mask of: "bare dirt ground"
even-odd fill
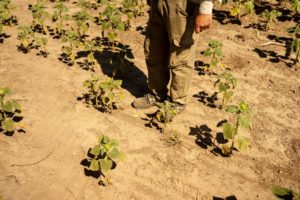
[[[5,200],[36,200],[40,199],[55,200],[61,199],[92,200],[96,199],[125,200],[129,199],[142,200],[178,200],[215,199],[233,196],[242,200],[262,200],[275,199],[268,188],[273,185],[285,186],[297,190],[300,180],[300,66],[289,67],[286,60],[279,57],[284,55],[285,47],[276,45],[261,46],[272,39],[271,34],[280,37],[291,37],[286,34],[286,28],[290,27],[291,21],[281,22],[268,32],[264,32],[231,23],[223,25],[215,18],[212,28],[200,34],[197,58],[204,62],[209,61],[200,54],[207,46],[208,39],[216,39],[224,42],[225,62],[239,80],[234,99],[235,103],[242,98],[252,104],[254,110],[252,130],[249,135],[252,143],[251,149],[243,153],[237,152],[230,158],[214,155],[207,149],[200,147],[196,137],[202,129],[214,135],[222,130],[217,127],[217,123],[229,117],[225,112],[208,106],[193,95],[203,91],[211,95],[217,89],[212,87],[216,77],[212,75],[200,75],[196,69],[190,93],[190,101],[186,110],[176,118],[172,126],[181,133],[184,147],[164,147],[161,133],[153,128],[145,128],[145,114],[153,110],[135,110],[130,105],[136,95],[141,95],[146,83],[146,67],[142,48],[144,36],[136,28],[146,26],[147,15],[135,20],[132,28],[121,35],[120,42],[128,44],[132,48],[134,56],[131,73],[137,77],[125,81],[124,86],[125,99],[121,104],[122,108],[110,114],[102,113],[76,99],[84,94],[83,81],[90,77],[91,73],[76,66],[70,68],[58,60],[61,44],[56,40],[50,40],[48,47],[50,53],[48,58],[36,56],[34,52],[23,54],[17,51],[17,28],[11,28],[7,31],[10,36],[0,46],[0,86],[8,86],[14,91],[13,98],[19,100],[24,107],[24,121],[26,133],[15,133],[12,137],[0,133],[0,196]],[[95,146],[99,133],[104,133],[120,141],[120,148],[127,154],[125,162],[119,164],[112,174],[112,184],[106,187],[99,186],[97,180],[84,174],[84,167],[81,163],[90,147]],[[17,8],[17,14],[20,24],[30,22],[31,16],[27,1],[13,0]]]

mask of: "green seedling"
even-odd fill
[[[86,11],[92,8],[92,3],[88,0],[79,0],[76,5],[78,7],[85,11]]]
[[[89,25],[92,20],[93,22],[93,17],[85,10],[84,9],[82,10],[77,12],[73,15],[73,19],[75,20],[77,28],[77,32],[80,37],[82,40],[87,33],[89,29],[90,25]]]
[[[41,31],[44,33],[48,33],[48,30],[45,24],[46,20],[49,19],[49,14],[46,10],[47,7],[45,5],[42,0],[38,0],[32,7],[31,9],[32,13],[33,22],[32,23],[32,27]]]
[[[80,37],[77,32],[76,32],[72,30],[67,30],[69,31],[66,31],[62,38],[62,41],[67,44],[62,47],[62,52],[67,56],[70,61],[71,64],[75,64],[74,63],[76,59],[76,56],[77,54],[75,50],[81,45],[80,38]]]
[[[236,2],[235,0],[235,4],[230,10],[230,15],[236,17],[237,20],[240,20],[241,14],[243,10],[245,10],[245,14],[251,14],[251,16],[254,12],[254,4],[253,0],[237,0]]]
[[[121,11],[116,5],[115,3],[108,3],[105,8],[104,11],[99,13],[99,18],[102,24],[102,34],[103,36],[107,36],[109,40],[113,45],[113,49],[114,47],[114,43],[117,37],[117,30],[120,31],[124,31],[125,29],[125,23],[122,19],[122,17],[123,13]]]
[[[300,192],[298,192],[298,193],[290,189],[278,186],[275,186],[271,188],[272,193],[279,199],[286,200],[286,199],[295,200],[300,200]]]
[[[223,133],[224,139],[228,140],[228,143],[222,145],[221,148],[223,155],[227,156],[232,155],[233,151],[235,148],[241,151],[245,150],[250,146],[250,142],[249,138],[244,137],[239,134],[240,130],[239,131],[240,127],[242,127],[246,129],[250,129],[251,127],[251,106],[243,101],[241,101],[238,106],[234,105],[226,106],[225,110],[227,111],[225,112],[233,113],[235,117],[235,124],[234,124],[227,122],[223,124]]]
[[[266,10],[261,14],[261,17],[265,23],[265,27],[267,31],[268,30],[271,28],[272,23],[276,23],[275,24],[279,21],[276,19],[282,15],[283,14],[279,11],[275,10],[270,11]]]
[[[66,7],[64,3],[60,1],[58,1],[54,6],[55,11],[54,12],[51,18],[52,18],[52,22],[54,22],[54,27],[56,34],[60,34],[59,35],[63,33],[64,25],[65,27],[65,22],[69,20],[70,19],[70,15],[68,14],[69,10],[68,7]]]
[[[295,15],[300,14],[300,1],[298,0],[290,0],[291,4],[291,5],[292,10],[297,14]]]
[[[119,80],[109,79],[105,81],[100,81],[100,78],[93,75],[91,79],[85,81],[83,85],[88,89],[87,100],[86,98],[87,102],[88,102],[92,103],[95,108],[100,110],[104,112],[109,112],[111,113],[114,108],[117,108],[117,103],[119,103],[123,98],[123,94],[120,90],[120,88],[122,84],[122,80]]]
[[[20,42],[20,43],[19,47],[25,52],[27,52],[34,47],[34,33],[31,28],[32,27],[27,26],[23,25],[25,26],[19,26],[18,29],[18,37],[17,37]]]
[[[220,93],[223,95],[221,107],[222,108],[230,102],[232,98],[233,94],[233,90],[236,88],[237,84],[237,80],[232,74],[228,72],[225,72],[218,75],[218,79],[216,83],[214,84],[218,86],[219,93]]]
[[[131,25],[131,23],[130,23],[132,19],[137,17],[143,15],[144,4],[143,0],[123,0],[122,5],[122,13],[126,14],[127,18],[127,24],[129,28]]]
[[[4,32],[4,27],[7,26],[11,26],[16,19],[12,14],[13,11],[15,7],[12,5],[10,0],[1,0],[0,3],[0,34],[1,36]]]
[[[88,160],[90,164],[88,169],[92,171],[99,172],[100,174],[100,182],[106,185],[110,183],[110,171],[116,166],[119,161],[123,161],[125,158],[125,153],[119,150],[118,145],[119,147],[119,143],[118,141],[114,139],[110,139],[109,137],[105,135],[101,135],[98,140],[98,144],[91,149],[90,150],[88,156]]]
[[[152,119],[152,123],[156,121],[163,124],[162,132],[164,133],[167,130],[168,126],[173,120],[178,113],[177,108],[176,110],[176,106],[174,103],[167,101],[166,101],[162,103],[157,103],[157,105],[159,108],[159,109],[154,116],[154,119]]]
[[[45,37],[39,37],[35,35],[34,40],[36,44],[36,48],[40,49],[40,51],[39,55],[43,55],[41,56],[47,57],[48,53],[48,51],[46,47],[47,43],[48,43],[48,39]]]
[[[83,43],[84,50],[88,52],[87,59],[85,59],[84,64],[86,67],[86,68],[90,69],[91,68],[94,72],[95,70],[96,64],[96,60],[95,55],[96,51],[100,51],[102,50],[100,46],[99,46],[95,40],[88,40]]]
[[[224,63],[223,65],[222,60],[224,56],[224,54],[222,50],[223,46],[222,42],[215,40],[210,40],[208,45],[209,47],[204,51],[203,55],[207,57],[210,57],[210,62],[209,66],[210,68],[219,67],[224,68]]]
[[[20,104],[17,101],[13,100],[8,100],[6,99],[7,97],[10,93],[10,89],[8,88],[0,88],[0,132],[4,131],[5,132],[14,132],[18,123],[16,120],[18,118],[22,118],[21,111],[22,113],[22,108]]]
[[[288,30],[289,33],[293,34],[293,40],[289,47],[287,48],[286,55],[287,56],[295,55],[295,59],[294,64],[300,63],[300,23],[298,23],[295,27]]]

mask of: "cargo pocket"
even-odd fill
[[[193,45],[195,37],[194,24],[195,17],[194,12],[195,4],[189,2],[185,0],[178,0],[174,8],[175,10],[172,12],[170,12],[170,30],[172,39],[175,46],[180,47],[188,47],[192,45]]]

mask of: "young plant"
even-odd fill
[[[230,102],[233,95],[233,90],[236,88],[237,84],[237,80],[232,74],[228,72],[225,72],[218,75],[218,79],[216,83],[214,84],[218,86],[219,93],[220,93],[223,95],[221,107],[222,108]]]
[[[275,10],[270,11],[266,10],[261,14],[261,16],[263,20],[266,24],[265,25],[265,29],[268,30],[271,28],[271,24],[274,23],[276,24],[278,22],[277,18],[281,16],[283,14],[279,11]]]
[[[109,112],[111,113],[113,109],[117,108],[117,103],[121,101],[123,99],[123,95],[121,91],[120,92],[120,88],[122,84],[122,80],[118,80],[110,79],[106,81],[100,81],[100,77],[92,76],[92,78],[88,80],[85,81],[83,85],[88,89],[88,93],[86,97],[87,102],[88,102],[92,103],[95,108],[100,110],[101,111],[105,112]]]
[[[76,56],[77,54],[75,50],[81,45],[80,37],[77,32],[73,31],[74,30],[70,30],[66,31],[62,38],[62,41],[67,44],[62,47],[62,51],[65,55],[67,58],[67,62],[73,65],[76,59]]]
[[[94,71],[95,71],[96,63],[95,55],[96,51],[101,51],[101,47],[99,46],[95,40],[87,40],[83,45],[85,51],[88,52],[87,58],[84,62],[85,68],[90,69],[90,68]]]
[[[7,26],[11,26],[16,20],[16,19],[12,14],[12,12],[14,8],[14,6],[12,5],[10,0],[1,0],[0,3],[0,37],[4,32],[4,27]]]
[[[22,51],[26,53],[30,51],[33,47],[34,49],[34,33],[31,28],[31,27],[23,25],[18,27],[18,35],[17,37],[20,42],[20,44],[18,48]]]
[[[22,108],[20,104],[17,101],[13,100],[7,100],[6,98],[10,93],[10,89],[8,88],[0,88],[0,132],[6,132],[11,133],[15,131],[17,123],[18,123],[18,118],[22,118],[21,114],[22,110]]]
[[[284,199],[296,200],[300,200],[300,192],[298,192],[298,193],[290,189],[278,186],[275,186],[271,188],[272,193],[279,199],[285,200]]]
[[[235,148],[241,151],[245,150],[250,146],[250,142],[249,138],[244,137],[239,134],[241,126],[242,127],[246,129],[250,129],[251,127],[251,106],[243,101],[241,101],[238,106],[234,105],[227,106],[225,110],[227,111],[225,112],[233,113],[235,116],[235,122],[234,124],[227,122],[223,124],[223,135],[225,140],[228,140],[228,143],[222,145],[221,148],[223,155],[227,156],[232,155],[233,151]]]
[[[80,37],[82,40],[87,33],[89,29],[90,25],[89,25],[92,20],[93,22],[93,18],[86,9],[82,9],[82,10],[77,12],[73,15],[73,19],[75,20],[77,28],[77,32]]]
[[[107,36],[110,42],[112,43],[114,49],[114,43],[117,37],[117,30],[120,31],[124,31],[125,29],[125,23],[122,19],[122,17],[123,13],[121,11],[117,6],[115,3],[107,3],[105,8],[104,11],[99,13],[99,18],[101,22],[102,26],[102,34],[103,36]]]
[[[105,135],[101,135],[98,140],[98,144],[91,149],[90,150],[88,154],[88,160],[90,164],[88,169],[92,171],[100,173],[100,182],[106,185],[110,183],[110,171],[116,166],[119,161],[123,161],[125,158],[125,153],[119,150],[118,145],[119,147],[119,143],[118,141],[114,139],[110,139],[109,137]],[[103,177],[102,181],[101,177]]]
[[[148,119],[149,123],[148,126],[152,127],[153,125],[163,132],[164,134],[167,130],[168,126],[173,120],[177,114],[178,112],[174,103],[167,101],[161,103],[157,103],[157,106],[160,108],[154,113],[146,115],[151,119]],[[163,127],[160,127],[159,123],[163,125]]]
[[[45,24],[46,20],[48,19],[50,15],[49,14],[46,10],[46,7],[42,0],[38,0],[31,8],[33,21],[32,24],[33,29],[44,33],[48,33],[48,30]]]
[[[236,3],[235,4],[230,10],[230,15],[236,17],[237,20],[240,20],[241,13],[243,9],[245,10],[245,14],[253,14],[254,12],[254,4],[253,0],[238,0],[234,2]]]
[[[295,15],[300,14],[300,1],[298,0],[290,0],[291,4],[291,7],[292,9],[295,13]]]
[[[63,29],[65,25],[65,21],[69,20],[70,18],[69,13],[68,15],[69,10],[62,1],[58,1],[54,6],[55,11],[54,12],[51,18],[52,18],[52,22],[54,22],[54,26],[55,32],[56,34],[61,35],[63,33]]]
[[[126,14],[127,18],[127,26],[130,27],[131,25],[130,23],[132,19],[137,17],[143,15],[144,4],[143,0],[123,0],[122,3],[122,13]]]
[[[287,48],[286,55],[287,56],[295,55],[294,65],[295,64],[300,63],[300,23],[298,23],[295,27],[288,30],[288,32],[293,34],[293,40],[289,47]]]
[[[38,56],[39,55],[40,55],[44,57],[47,57],[48,55],[49,54],[47,49],[46,46],[48,42],[48,39],[45,37],[40,37],[35,35],[34,40],[36,44],[36,48],[41,50],[39,52]]]
[[[210,40],[208,45],[209,47],[204,51],[203,55],[207,57],[210,57],[210,63],[209,67],[211,68],[218,67],[224,68],[224,63],[223,65],[222,60],[224,56],[224,54],[222,50],[223,45],[222,42],[215,40]]]

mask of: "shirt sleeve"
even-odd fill
[[[208,0],[202,0],[204,1],[200,1],[199,12],[199,13],[204,14],[212,14],[213,8],[213,2]]]
[[[194,3],[199,4],[199,13],[204,14],[212,14],[213,7],[213,3],[212,0],[188,0]]]

